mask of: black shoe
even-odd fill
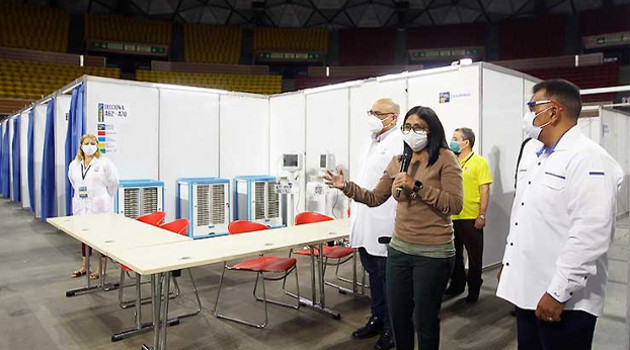
[[[444,293],[445,297],[453,297],[463,293],[465,289],[465,287],[463,288],[455,288],[451,286],[449,286],[445,291]]]
[[[386,329],[382,334],[377,342],[374,346],[374,349],[379,350],[384,350],[391,349],[395,347],[395,344],[393,336],[391,329]]]
[[[381,333],[383,329],[383,322],[377,316],[371,316],[366,325],[358,329],[352,334],[353,338],[358,339],[365,339],[373,337]]]
[[[469,292],[469,293],[466,299],[465,298],[466,303],[473,304],[477,302],[479,298],[479,292]]]

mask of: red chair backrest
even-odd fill
[[[165,219],[166,213],[162,211],[152,213],[143,215],[137,218],[136,219],[136,220],[155,226],[159,226],[163,224]]]
[[[259,223],[245,220],[236,220],[238,221],[231,222],[228,226],[228,232],[231,234],[237,234],[265,230],[269,229],[269,226]]]
[[[298,214],[295,218],[295,225],[298,225],[312,223],[335,220],[334,219],[328,216],[314,212],[305,212]]]
[[[187,235],[187,231],[189,223],[189,219],[181,218],[183,219],[178,219],[162,225],[160,227],[166,230],[183,235]]]

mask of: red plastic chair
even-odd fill
[[[328,216],[314,212],[304,212],[297,215],[295,219],[295,225],[299,225],[313,223],[329,221],[334,220],[334,219]],[[324,246],[323,249],[324,250],[323,255],[325,258],[336,259],[341,259],[351,255],[355,249],[341,246]],[[309,248],[299,250],[294,252],[299,255],[306,255],[310,256],[311,252]],[[319,258],[319,250],[315,247],[315,255]]]
[[[226,261],[223,269],[220,281],[214,308],[215,317],[229,320],[257,328],[264,328],[268,323],[268,318],[267,303],[273,304],[298,310],[300,306],[299,299],[299,283],[297,267],[297,260],[294,258],[286,258],[271,256],[260,256],[260,257],[249,259],[232,266],[228,266]],[[258,301],[262,301],[264,305],[264,323],[259,324],[243,320],[223,314],[218,313],[218,304],[224,276],[226,270],[231,270],[257,273],[253,293],[254,298]],[[265,281],[283,281],[283,287],[289,274],[295,270],[296,286],[298,298],[298,302],[296,306],[269,299],[266,296]],[[242,220],[229,223],[228,230],[229,234],[233,235],[270,229],[264,224]],[[256,293],[259,279],[262,280],[263,295],[261,299]],[[265,273],[282,274],[278,277],[266,277]]]
[[[166,214],[166,213],[162,211],[158,211],[153,213],[143,215],[135,219],[141,222],[149,224],[155,226],[159,226],[163,224]]]
[[[336,271],[337,279],[347,282],[352,282],[338,276],[339,266],[353,259],[355,253],[355,249],[339,245],[331,246],[324,245],[323,248],[323,253],[320,255],[319,249],[314,248],[314,255],[319,259],[323,254],[324,261],[324,273],[325,275],[326,266],[336,266]],[[295,218],[295,225],[307,224],[334,220],[333,218],[316,212],[304,212],[299,214]],[[294,252],[296,255],[309,256],[311,255],[311,248],[305,248]],[[336,288],[341,292],[351,292],[351,291],[341,286],[326,281],[325,284]],[[332,264],[327,263],[329,259],[333,259],[337,261]]]
[[[168,223],[167,223],[160,225],[161,228],[182,235],[187,235],[187,231],[189,224],[189,220],[184,218],[180,219],[177,219]]]
[[[228,226],[228,232],[231,234],[238,234],[242,233],[260,231],[269,229],[268,226],[260,223],[244,220],[236,220],[238,221],[231,222]]]

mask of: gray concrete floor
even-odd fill
[[[139,349],[142,344],[152,341],[151,333],[114,343],[110,342],[110,335],[133,325],[133,310],[120,310],[117,304],[117,292],[98,292],[72,298],[65,298],[65,291],[82,285],[84,280],[71,279],[68,274],[80,265],[80,246],[75,240],[32,217],[30,213],[5,200],[0,200],[0,349]],[[182,320],[181,324],[170,328],[168,334],[169,349],[336,349],[340,350],[371,349],[376,339],[358,341],[351,338],[352,331],[364,324],[370,313],[368,299],[338,294],[332,287],[327,290],[327,305],[341,312],[343,317],[339,322],[305,308],[298,311],[269,306],[270,322],[266,329],[260,330],[216,319],[211,313],[222,266],[214,265],[193,269],[205,309],[198,316]],[[470,307],[460,298],[443,303],[442,326],[442,349],[481,349],[485,350],[516,349],[515,319],[509,315],[512,306],[494,296],[496,271],[484,272],[485,281],[480,302]],[[624,349],[628,336],[625,322],[628,255],[628,219],[619,221],[616,239],[610,253],[610,274],[604,315],[598,320],[593,349]],[[251,298],[254,277],[246,273],[227,273],[222,298],[222,310],[246,317],[262,319],[262,306]],[[181,278],[182,295],[171,303],[171,316],[189,310],[194,306],[188,280]],[[308,295],[308,261],[301,258],[299,264],[302,293]],[[283,298],[279,283],[269,283],[267,289],[271,297]],[[109,280],[118,279],[119,265],[110,263],[108,267]],[[150,317],[150,307],[144,307],[144,317],[147,322]],[[347,266],[342,272],[349,276],[351,270]],[[131,298],[133,291],[129,288],[126,295]]]

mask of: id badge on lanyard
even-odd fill
[[[88,191],[87,186],[80,186],[78,189],[79,194],[79,198],[84,199],[88,198]],[[89,171],[91,167],[91,165],[90,164],[84,172],[83,165],[83,163],[81,163],[81,172],[82,178],[85,182],[85,178]]]
[[[84,199],[86,199],[88,196],[87,186],[80,186],[78,189],[79,194],[79,198]]]

